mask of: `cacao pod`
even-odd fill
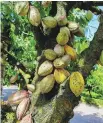
[[[42,21],[44,25],[48,28],[55,28],[57,26],[57,22],[55,18],[50,16],[48,16],[44,18],[43,17]]]
[[[16,113],[18,121],[19,120],[23,119],[22,118],[26,113],[29,107],[30,103],[30,99],[28,98],[24,98],[26,99],[23,99],[21,103],[18,105]]]
[[[27,89],[32,92],[35,90],[35,86],[32,84],[27,84]]]
[[[64,52],[64,47],[58,44],[54,47],[54,50],[58,56],[59,57],[64,55],[65,51]]]
[[[25,116],[20,122],[21,123],[33,123],[31,114],[29,114]]]
[[[18,3],[17,1],[14,8],[16,13],[22,16],[28,15],[27,14],[27,13],[29,9],[29,2],[27,1],[23,1],[21,2],[20,0]]]
[[[63,60],[60,58],[56,58],[58,59],[55,59],[53,63],[56,69],[57,68],[64,68],[65,64]]]
[[[18,105],[24,98],[29,97],[29,93],[25,90],[21,90],[19,91],[18,91],[12,94],[8,97],[8,103],[11,105]]]
[[[78,72],[73,72],[70,76],[70,83],[69,83],[71,91],[74,93],[77,98],[82,92],[84,88],[84,80],[82,74]]]
[[[51,74],[49,75],[48,75],[41,80],[40,83],[40,91],[42,94],[50,92],[54,86],[55,81],[54,76],[55,75]]]
[[[39,25],[41,21],[41,17],[39,11],[36,7],[32,6],[30,6],[30,8],[28,16],[29,22],[34,26],[39,26]]]
[[[79,24],[75,22],[68,22],[68,26],[69,30],[73,33],[76,33],[77,32],[79,28]]]
[[[49,74],[53,71],[53,64],[52,63],[48,61],[44,61],[40,66],[38,70],[38,74],[41,76],[45,76]]]
[[[67,65],[69,64],[71,60],[71,56],[69,55],[64,55],[62,58],[63,62],[64,60],[65,66],[69,66]]]
[[[48,49],[44,51],[44,55],[46,59],[50,60],[54,60],[56,57],[57,56],[55,52],[51,49]]]
[[[68,28],[66,27],[62,27],[61,26],[60,31],[57,36],[56,39],[58,43],[58,44],[63,45],[65,45],[69,40],[70,36],[70,32]]]
[[[85,32],[84,32],[83,28],[79,27],[78,31],[73,35],[75,35],[79,37],[84,37],[85,36]]]
[[[67,45],[64,46],[64,47],[66,54],[70,55],[72,60],[75,60],[76,58],[76,54],[75,50],[71,47]]]
[[[89,9],[86,14],[86,18],[90,21],[93,17],[93,14]]]
[[[15,80],[16,82],[18,78],[18,74],[15,75],[10,78],[10,83],[15,83]]]
[[[99,59],[102,65],[103,65],[103,49],[100,56],[100,59]]]
[[[45,8],[49,7],[50,4],[52,4],[52,1],[42,1],[42,6]]]
[[[54,75],[56,82],[60,84],[63,83],[70,74],[67,70],[63,69],[55,69],[54,74]]]
[[[68,22],[67,18],[65,18],[60,20],[59,19],[58,24],[60,26],[65,26]]]

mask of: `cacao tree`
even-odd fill
[[[16,106],[17,108],[15,121],[9,121],[12,122],[18,122],[22,123],[26,122],[31,123],[68,123],[73,116],[73,111],[74,107],[78,105],[80,100],[80,95],[82,92],[86,83],[84,82],[92,67],[100,58],[101,65],[103,61],[101,53],[103,49],[103,14],[102,10],[96,7],[103,4],[102,2],[82,2],[71,1],[67,2],[59,1],[41,1],[37,2],[31,1],[27,2],[2,2],[1,5],[1,52],[2,50],[1,57],[2,83],[6,84],[12,84],[17,83],[20,90],[15,93],[8,98],[7,102],[4,103],[4,105],[11,106]],[[78,55],[76,49],[72,46],[77,36],[82,39],[86,39],[85,37],[84,28],[92,18],[93,14],[100,15],[99,19],[100,23],[97,31],[90,45],[86,47],[84,51],[80,51]],[[72,12],[76,9],[77,13],[82,13],[82,16],[79,20]],[[78,62],[81,58],[84,61],[82,66],[79,66]],[[6,82],[9,80],[10,83]]]

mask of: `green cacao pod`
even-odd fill
[[[30,99],[28,98],[24,98],[26,99],[23,99],[21,103],[18,105],[16,113],[18,121],[19,120],[23,119],[22,118],[26,113],[29,107],[30,103]]]
[[[71,56],[69,55],[64,55],[62,58],[63,62],[64,60],[65,66],[69,66],[67,65],[69,64],[71,60]]]
[[[44,55],[46,59],[51,60],[51,61],[55,59],[57,55],[56,54],[52,49],[48,49],[44,51]]]
[[[35,86],[32,84],[27,84],[27,89],[32,92],[35,90]]]
[[[58,59],[55,59],[53,63],[55,68],[64,68],[65,67],[65,63],[64,62],[61,58],[56,58]]]
[[[22,16],[28,15],[27,14],[27,13],[29,9],[29,2],[27,1],[21,1],[23,2],[20,1],[18,2],[16,2],[14,9],[16,13]]]
[[[68,22],[68,27],[71,32],[74,33],[78,32],[79,26],[79,24],[75,22]]]
[[[18,91],[12,94],[8,97],[8,103],[11,105],[18,105],[24,98],[29,97],[29,93],[25,90],[21,90],[19,91]]]
[[[40,84],[40,91],[42,94],[50,92],[54,86],[55,81],[54,76],[55,75],[52,74],[48,75],[41,80],[39,84]]]
[[[48,16],[44,18],[43,17],[42,21],[44,25],[48,28],[55,28],[57,26],[57,22],[55,18],[50,16]]]
[[[93,14],[89,9],[86,14],[86,18],[90,21],[93,17]]]
[[[45,76],[49,74],[53,71],[53,64],[52,63],[48,61],[44,61],[40,66],[38,70],[38,74],[41,76]]]
[[[100,61],[103,66],[103,49],[100,56]]]
[[[64,47],[58,44],[54,47],[54,50],[56,53],[58,57],[63,56],[65,52],[64,49]]]
[[[30,6],[30,9],[28,15],[29,22],[34,26],[39,26],[39,25],[41,21],[41,17],[39,11],[36,7],[32,6]]]
[[[68,28],[66,27],[62,27],[61,26],[60,31],[57,36],[56,39],[58,44],[63,45],[65,45],[69,40],[70,36],[70,32]]]

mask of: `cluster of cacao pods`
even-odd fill
[[[75,60],[76,58],[76,51],[72,47],[67,44],[70,40],[71,38],[71,34],[82,36],[84,34],[78,23],[68,21],[66,17],[66,13],[64,9],[59,5],[61,4],[57,4],[57,9],[61,9],[62,11],[63,12],[57,11],[57,13],[55,17],[53,17],[49,16],[41,19],[41,17],[39,11],[36,7],[32,6],[29,6],[29,3],[24,1],[25,2],[17,2],[17,4],[15,6],[15,10],[17,13],[18,14],[23,16],[28,14],[28,18],[30,23],[35,26],[39,26],[40,23],[47,28],[55,28],[57,25],[60,26],[60,30],[56,38],[57,43],[54,47],[54,49],[46,49],[43,54],[45,58],[45,59],[39,66],[37,71],[38,75],[42,77],[38,85],[39,85],[39,89],[41,94],[47,93],[51,91],[53,88],[56,81],[58,84],[62,84],[70,75],[70,78],[68,82],[71,90],[77,97],[80,95],[84,87],[84,80],[81,73],[77,72],[74,72],[70,74],[65,68],[70,64],[71,60]],[[28,91],[24,90],[20,90],[22,91],[18,91],[10,96],[8,99],[8,103],[11,105],[18,105],[16,113],[17,115],[17,119],[20,120],[20,123],[24,123],[24,122],[28,121],[28,123],[32,123],[31,114],[26,114],[27,111],[29,107],[30,103],[29,95]],[[27,84],[27,89],[32,92],[35,91],[35,86],[31,84]],[[48,4],[51,4],[51,2],[46,2],[48,3],[42,2],[43,7],[47,7]]]

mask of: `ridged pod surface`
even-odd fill
[[[27,14],[27,13],[29,9],[29,2],[25,1],[21,1],[23,2],[20,1],[18,2],[16,2],[14,9],[16,13],[22,16],[28,15]]]
[[[64,49],[64,47],[58,44],[54,47],[54,50],[56,53],[58,57],[63,56],[65,52]]]
[[[29,22],[34,26],[39,26],[39,25],[41,21],[41,17],[39,11],[36,7],[32,6],[30,6],[30,9],[28,15]]]
[[[82,92],[84,88],[84,80],[82,74],[78,72],[73,72],[70,76],[70,82],[69,83],[71,91],[75,94],[76,97],[78,97]]]
[[[48,28],[55,28],[57,26],[57,22],[55,18],[50,16],[48,16],[42,19],[44,25]]]
[[[53,71],[53,64],[52,63],[48,61],[44,61],[40,66],[38,70],[38,74],[41,76],[45,76],[49,74]]]
[[[61,58],[56,58],[58,59],[55,59],[53,63],[55,68],[64,68],[65,67],[65,63],[64,62]]]
[[[23,99],[21,103],[18,105],[16,113],[18,121],[19,120],[23,119],[22,118],[26,113],[29,107],[30,103],[30,99],[28,98],[24,98],[26,99]]]
[[[43,78],[40,82],[40,91],[42,94],[50,92],[54,86],[55,80],[54,75],[52,74],[49,75]]]
[[[72,60],[75,60],[76,58],[76,52],[71,46],[67,45],[64,46],[64,47],[66,54],[70,55]]]
[[[18,74],[15,75],[10,78],[10,83],[15,83],[16,82],[18,78]]]
[[[64,82],[65,80],[70,74],[67,70],[63,69],[55,69],[54,74],[54,75],[56,82],[60,84]]]
[[[53,60],[57,57],[56,53],[51,49],[48,49],[44,51],[44,54],[45,58],[52,61]]]
[[[29,93],[25,90],[21,90],[19,91],[18,91],[12,94],[8,97],[8,103],[11,105],[18,105],[24,98],[29,97]]]
[[[29,114],[24,117],[23,118],[20,122],[21,123],[33,123],[31,114]]]
[[[58,44],[63,45],[65,45],[69,40],[70,36],[70,32],[68,28],[66,27],[62,27],[61,26],[60,31],[57,36],[56,39]]]

